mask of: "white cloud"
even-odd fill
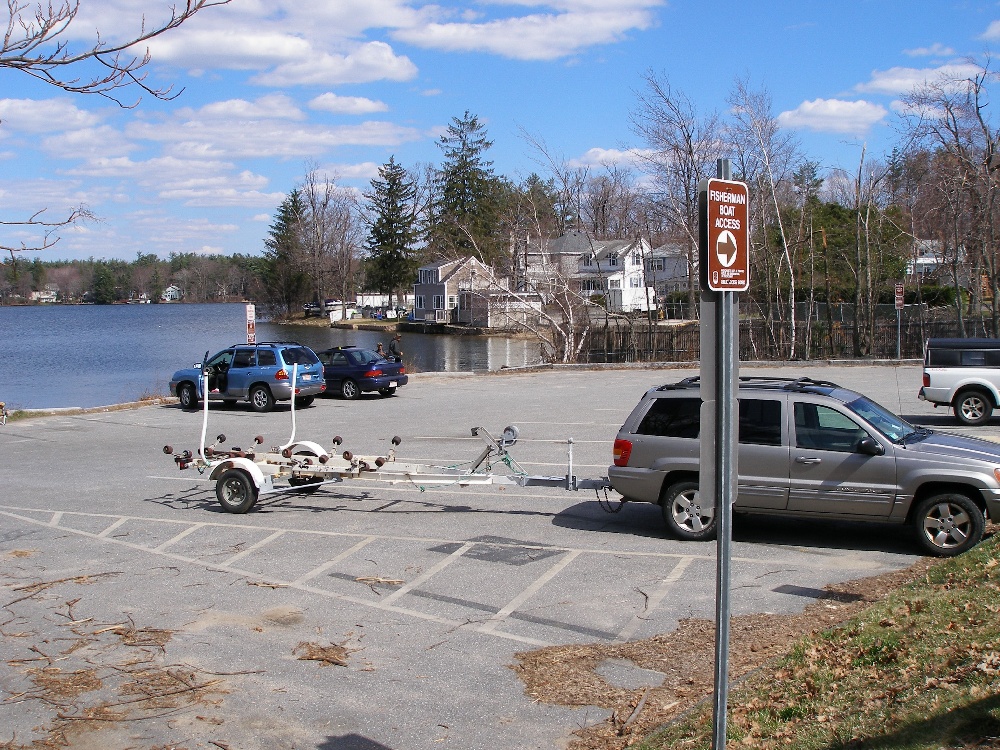
[[[124,155],[134,150],[136,146],[128,141],[120,130],[107,126],[72,130],[48,137],[42,140],[41,147],[49,156],[67,160],[92,158],[100,156],[107,157]]]
[[[305,119],[305,115],[291,98],[282,94],[273,94],[258,98],[252,102],[241,99],[235,99],[217,102],[206,105],[197,111],[198,115],[208,118],[250,120],[269,119],[280,119],[301,120]],[[192,110],[180,110],[180,114],[187,115]]]
[[[340,114],[364,114],[388,111],[389,107],[383,102],[361,97],[355,97],[341,96],[328,92],[314,98],[309,103],[310,109],[325,111]]]
[[[985,32],[979,37],[982,39],[991,41],[1000,39],[1000,20],[997,20],[990,23]]]
[[[333,85],[351,83],[364,83],[382,80],[405,81],[414,78],[418,72],[416,67],[406,56],[397,56],[389,45],[383,42],[373,41],[362,45],[348,55],[326,52],[279,65],[273,70],[256,76],[250,81],[259,85],[274,86],[315,85]]]
[[[565,2],[561,4],[566,12],[530,14],[475,23],[465,22],[434,22],[392,32],[394,38],[419,46],[448,51],[484,51],[510,58],[529,60],[550,60],[571,55],[588,46],[622,41],[628,31],[649,29],[656,22],[650,7],[661,4],[655,0],[630,2],[626,0],[606,2],[595,1],[588,3]]]
[[[202,118],[199,113],[187,112],[191,117],[174,119],[166,122],[133,122],[126,130],[135,139],[164,143],[167,155],[184,160],[210,160],[271,157],[296,158],[321,155],[331,149],[342,146],[393,146],[425,137],[418,130],[382,121],[369,121],[347,126],[328,127],[277,120],[238,120]]]
[[[884,70],[874,70],[869,81],[854,87],[858,92],[892,95],[899,95],[908,93],[917,87],[929,83],[964,80],[982,71],[976,65],[965,63],[943,65],[933,68],[914,68],[899,66]]]
[[[939,43],[935,43],[928,47],[923,47],[904,50],[904,54],[913,57],[925,57],[929,56],[940,57],[946,57],[953,56],[955,52],[952,47],[947,47]]]
[[[369,181],[378,176],[378,171],[381,165],[370,161],[357,164],[332,164],[324,166],[323,171],[340,180],[356,180]]]
[[[0,99],[0,126],[17,131],[31,133],[44,133],[96,126],[102,119],[99,114],[77,108],[69,99],[47,99],[43,100],[23,99]]]
[[[636,166],[642,162],[642,155],[652,152],[645,150],[631,149],[627,150],[609,149],[596,147],[590,149],[579,157],[569,161],[569,167],[599,167],[615,165]]]
[[[815,131],[852,134],[856,135],[865,133],[876,123],[884,119],[889,112],[880,105],[861,100],[855,101],[847,101],[835,99],[816,99],[801,103],[796,109],[780,113],[777,118],[780,126],[795,129],[807,129]]]

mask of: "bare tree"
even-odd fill
[[[354,286],[354,271],[363,236],[362,226],[358,216],[355,197],[348,191],[337,186],[336,181],[328,176],[319,177],[316,168],[309,168],[300,192],[306,209],[302,224],[303,269],[311,279],[314,293],[320,305],[324,305],[328,292],[333,291],[346,306],[348,296]]]
[[[206,8],[227,4],[231,0],[187,0],[180,6],[171,6],[169,20],[147,27],[144,16],[138,33],[125,40],[110,43],[96,30],[94,40],[78,48],[66,39],[67,31],[77,18],[80,8],[80,0],[64,0],[58,3],[34,4],[17,0],[7,0],[9,18],[0,52],[0,68],[20,72],[69,93],[92,94],[108,99],[125,108],[136,107],[144,93],[165,101],[174,98],[182,92],[173,92],[173,87],[157,88],[145,83],[151,56],[147,47],[140,55],[133,52],[133,48],[179,26]],[[59,230],[78,221],[94,218],[86,206],[80,206],[57,218],[47,217],[44,207],[23,221],[0,221],[0,226],[33,227],[42,233],[37,241],[0,245],[14,259],[17,252],[49,249],[59,241]],[[122,95],[134,93],[136,97],[126,104]]]
[[[792,359],[797,356],[796,286],[797,264],[796,252],[805,237],[790,237],[782,214],[788,199],[795,195],[790,190],[792,174],[801,162],[796,141],[789,135],[781,133],[777,120],[773,115],[771,97],[765,90],[751,91],[747,80],[737,80],[729,100],[734,121],[730,127],[730,137],[736,150],[739,173],[746,182],[753,186],[751,215],[757,221],[755,250],[766,256],[776,254],[780,260],[777,264],[764,261],[775,273],[771,290],[775,299],[779,322],[786,323],[789,334],[788,353]],[[780,248],[770,249],[769,230],[776,227]],[[787,283],[787,306],[781,303]]]
[[[714,177],[716,162],[722,147],[722,130],[717,114],[699,115],[692,101],[683,93],[672,88],[666,78],[647,71],[645,75],[646,91],[639,94],[639,106],[630,117],[633,129],[653,151],[646,159],[656,182],[657,202],[670,226],[683,238],[686,247],[688,271],[688,297],[689,317],[697,317],[698,239],[699,224],[698,187],[700,179]]]

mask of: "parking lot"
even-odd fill
[[[82,747],[324,748],[328,749],[497,748],[564,747],[574,729],[604,719],[604,709],[549,706],[532,701],[512,669],[516,653],[554,644],[620,642],[671,631],[683,617],[714,618],[715,543],[685,543],[666,537],[658,507],[554,489],[428,487],[355,482],[326,486],[314,494],[265,496],[248,515],[226,515],[215,500],[214,484],[193,470],[179,472],[161,447],[197,449],[202,417],[173,405],[22,420],[0,428],[0,548],[5,663],[0,666],[0,725],[26,745],[55,727]],[[692,370],[565,370],[492,375],[418,375],[394,398],[367,396],[353,403],[327,397],[297,414],[297,436],[329,446],[335,434],[356,454],[384,453],[398,434],[400,459],[451,466],[475,459],[484,444],[469,431],[480,425],[497,434],[510,423],[521,431],[513,456],[532,474],[561,475],[566,472],[567,438],[573,438],[574,472],[583,479],[605,474],[616,430],[646,389],[696,372]],[[733,551],[733,614],[799,612],[827,584],[905,568],[920,554],[908,527],[759,520],[736,524]],[[865,393],[897,413],[937,429],[961,431],[949,413],[918,401],[919,366],[744,367],[741,373],[829,379]],[[226,433],[229,444],[247,447],[258,433],[268,446],[286,442],[291,428],[287,403],[264,415],[212,405],[209,434]],[[189,670],[188,687],[161,691],[152,704],[114,693],[136,655],[162,671]],[[89,690],[64,686],[62,701],[38,700],[45,677],[94,674]],[[1000,421],[973,433],[1000,439]],[[97,702],[113,720],[85,713]]]

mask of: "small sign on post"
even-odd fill
[[[749,286],[748,209],[748,190],[745,183],[711,178],[708,182],[706,195],[707,217],[707,284],[709,290],[719,292],[747,291]]]
[[[246,304],[246,311],[247,337],[247,344],[256,344],[255,325],[255,305],[251,304]]]
[[[904,306],[904,285],[901,283],[897,283],[895,286],[895,309],[902,310]]]

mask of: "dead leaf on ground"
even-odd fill
[[[331,665],[348,666],[347,656],[354,650],[348,650],[344,645],[333,644],[322,646],[316,643],[300,642],[293,652],[299,660],[312,660],[320,662],[322,666]]]

